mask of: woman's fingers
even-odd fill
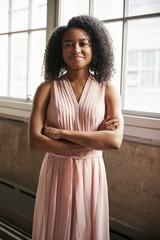
[[[51,128],[46,126],[45,127],[43,130],[43,134],[49,137],[50,137],[50,136],[52,132],[51,133]]]
[[[109,125],[105,124],[106,129],[111,130],[111,129],[115,129],[118,125],[118,122],[114,122],[116,123],[112,123]]]
[[[109,119],[112,117],[108,116],[101,122],[103,123],[109,121]]]
[[[103,123],[107,126],[109,126],[117,123],[119,121],[116,119],[112,119],[114,120],[110,120]]]
[[[114,119],[110,120],[111,117],[109,115],[107,118],[103,120],[101,125],[100,126],[98,130],[115,130],[117,128],[118,124],[118,120],[116,119]]]
[[[45,126],[43,132],[44,135],[50,138],[57,140],[61,138],[61,135],[62,131],[63,130],[52,127]]]

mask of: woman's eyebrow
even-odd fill
[[[85,41],[83,40],[91,41],[87,38],[82,38],[78,40],[81,41]],[[67,39],[68,40],[64,40],[64,42],[73,42],[75,40],[71,40]]]
[[[64,40],[64,42],[68,42],[73,40]]]

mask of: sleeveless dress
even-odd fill
[[[90,150],[71,153],[56,154],[52,153],[47,153],[44,158],[40,173],[38,186],[35,205],[33,226],[32,239],[35,240],[109,240],[109,220],[108,197],[108,193],[106,175],[104,164],[102,156],[102,151]],[[102,121],[105,117],[105,93],[106,85],[98,82],[91,73],[87,80],[78,103],[69,80],[66,74],[59,79],[52,82],[51,89],[51,96],[47,112],[47,125],[69,130],[88,131],[96,131]]]

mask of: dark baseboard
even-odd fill
[[[9,223],[5,222],[5,221],[0,219],[0,237],[5,240],[31,240],[31,236],[20,229],[19,229],[15,226],[14,226]]]
[[[129,226],[129,225],[122,222],[119,222],[115,219],[110,218],[110,229],[112,232],[119,233],[117,234],[124,236],[122,237],[126,237],[129,240],[160,240],[160,237],[158,236],[154,236],[149,233],[145,233],[140,231],[141,230],[136,229],[131,226]]]

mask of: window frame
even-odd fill
[[[122,112],[124,117],[125,126],[124,131],[124,140],[139,142],[156,145],[160,146],[160,114],[157,113],[133,111],[131,110],[126,110],[122,108]],[[19,99],[3,97],[0,97],[0,117],[2,117],[28,122],[30,115],[32,107],[32,101],[25,99]],[[126,9],[125,0],[124,0],[123,17],[114,19],[102,20],[103,23],[119,22],[120,20],[122,23],[122,41],[121,70],[120,91],[122,98],[122,102],[124,102],[124,90],[125,78],[124,74],[126,58],[126,53],[125,44],[127,31],[126,33],[126,27],[127,21],[131,20],[158,17],[160,17],[160,13],[156,13],[146,14],[134,16],[126,16]],[[48,40],[54,28],[58,26],[60,21],[60,12],[61,0],[47,0],[47,16],[46,37],[46,41]],[[94,0],[89,0],[89,14],[92,15],[93,9],[93,4]],[[44,30],[44,28],[41,29]]]

